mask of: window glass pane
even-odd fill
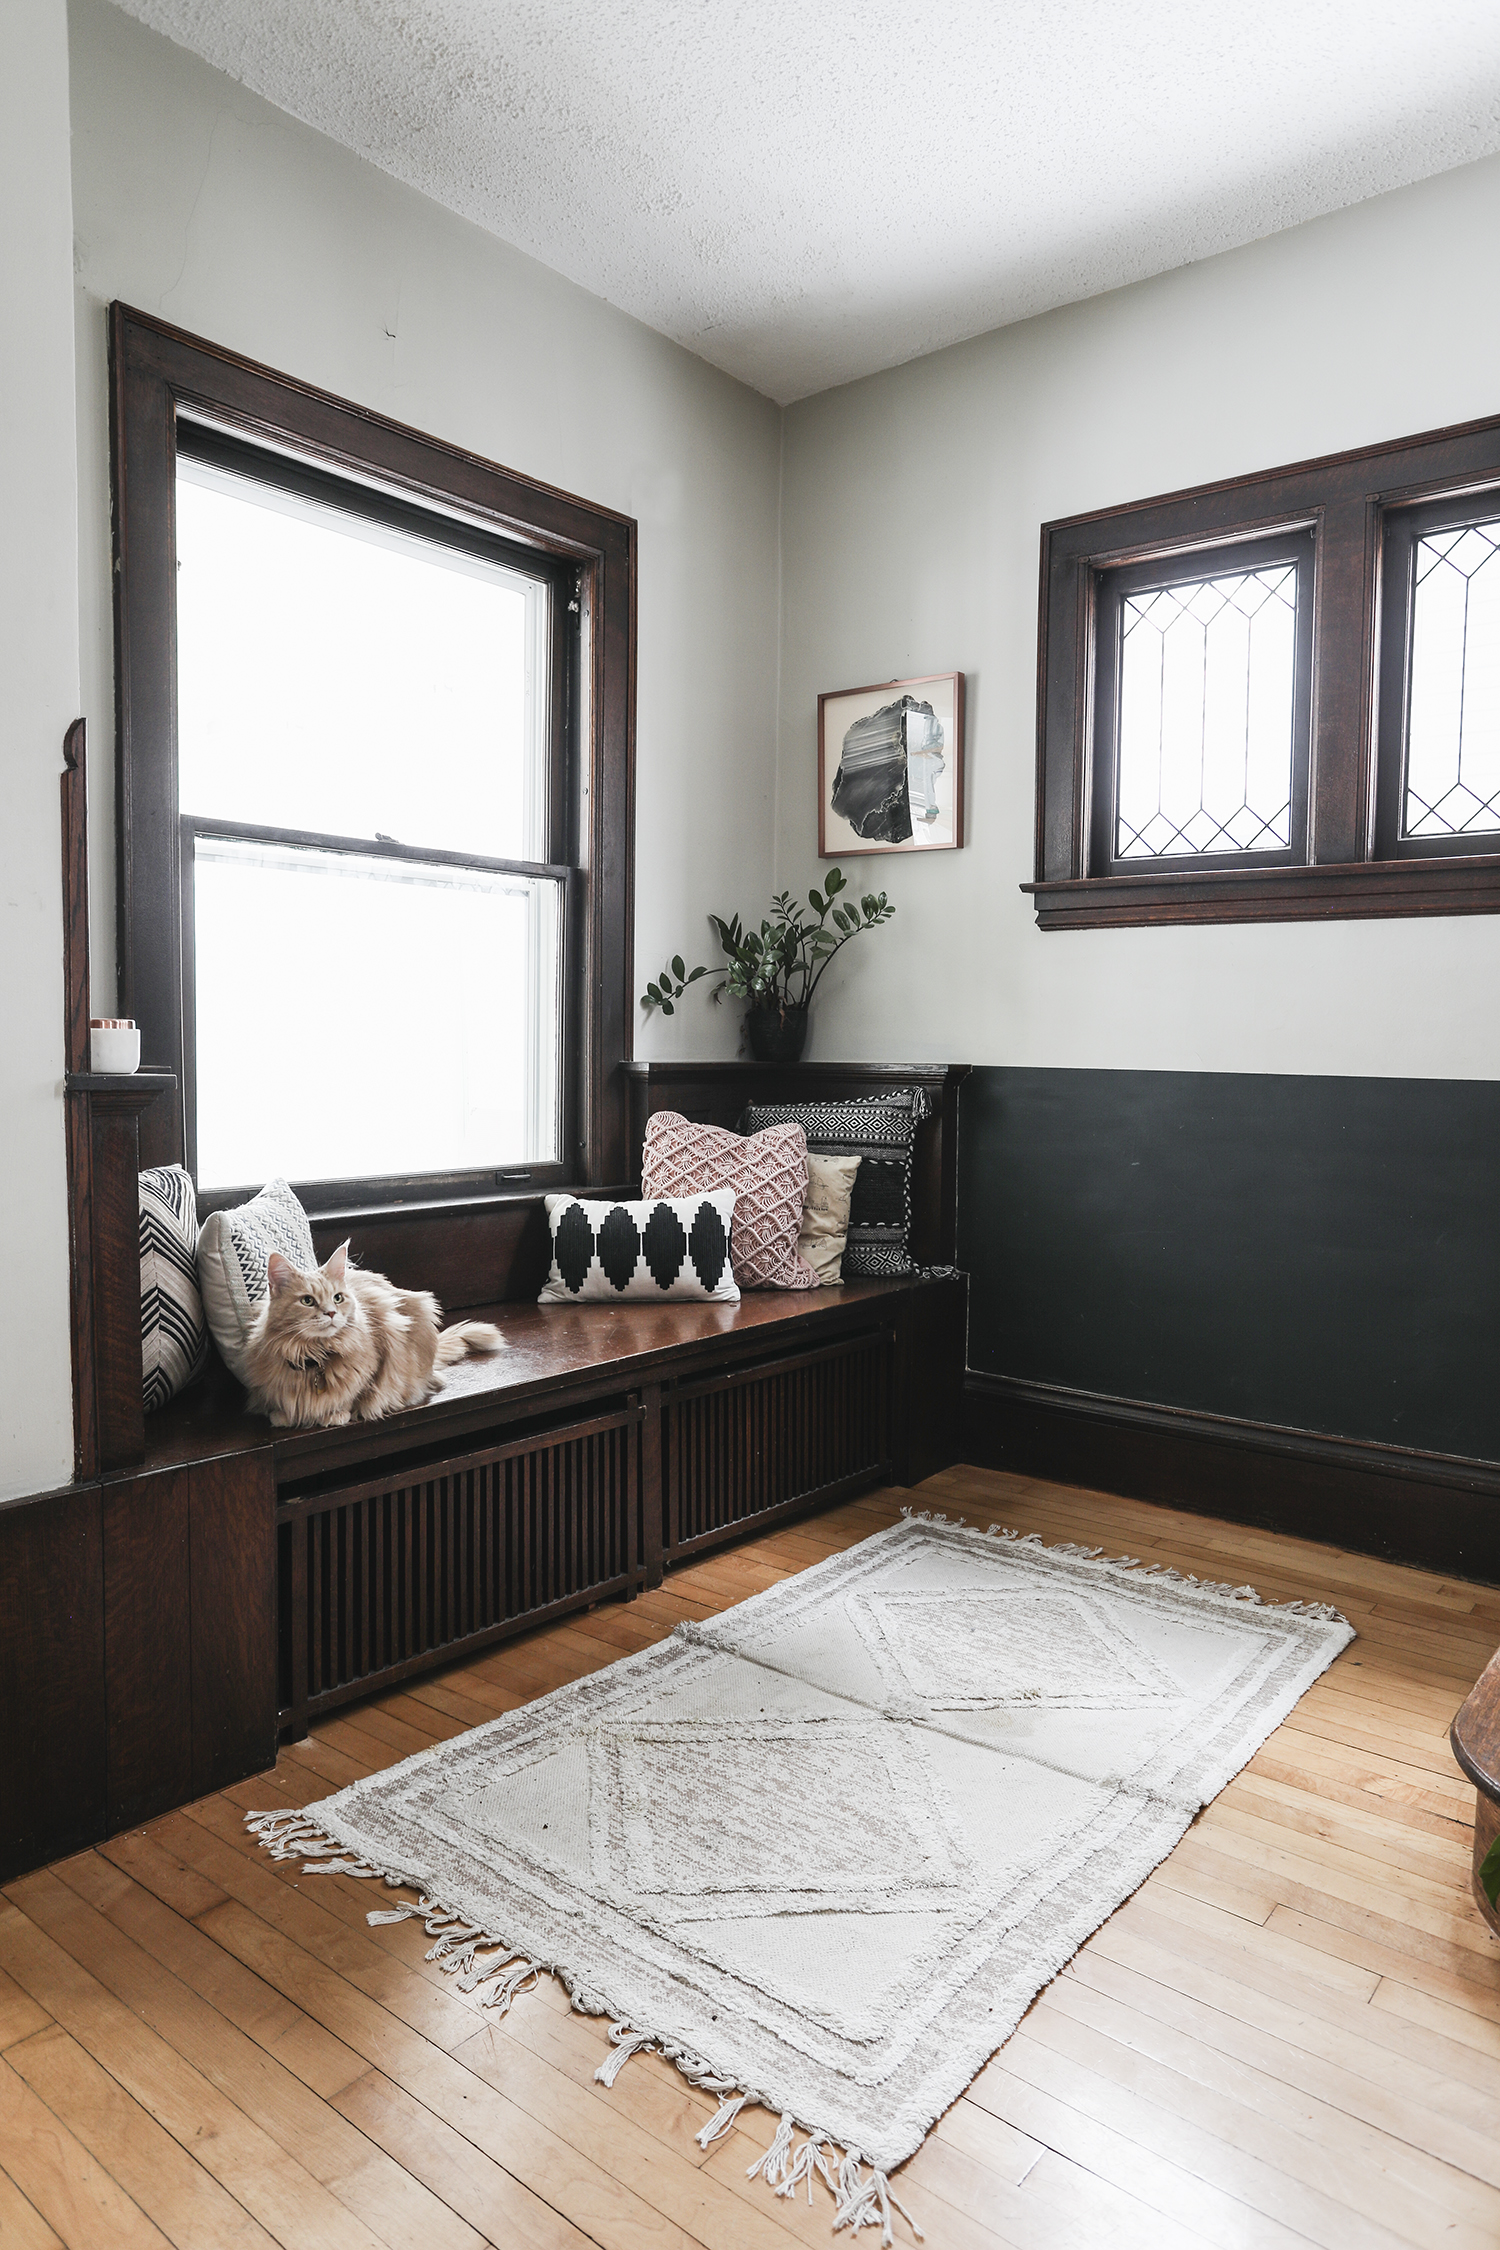
[[[1415,548],[1410,698],[1403,833],[1416,838],[1500,829],[1500,520],[1449,528],[1418,540]]]
[[[1297,571],[1293,563],[1280,565],[1135,593],[1123,597],[1116,856],[1122,859],[1282,849],[1290,844],[1296,640]]]
[[[177,480],[179,787],[181,809],[250,824],[397,841],[494,857],[546,860],[547,586],[522,574],[183,456]]]
[[[304,1181],[508,1167],[558,1158],[561,886],[556,880],[199,836],[194,859],[198,1180],[204,1188],[256,1185],[277,1174]]]

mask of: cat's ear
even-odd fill
[[[323,1270],[335,1284],[342,1285],[346,1277],[347,1257],[349,1243],[347,1239],[331,1256],[325,1263]]]
[[[274,1296],[284,1293],[294,1287],[300,1280],[300,1276],[290,1262],[280,1252],[272,1251],[268,1261],[268,1283],[269,1293]]]

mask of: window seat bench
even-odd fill
[[[126,1183],[110,1193],[108,1255],[95,1254],[95,1378],[101,1412],[135,1385],[137,1440],[61,1490],[0,1504],[0,1692],[19,1717],[0,1774],[0,1881],[264,1769],[321,1714],[573,1610],[659,1586],[665,1571],[739,1536],[884,1483],[913,1484],[958,1458],[967,1288],[959,1277],[858,1282],[814,1291],[749,1293],[737,1304],[537,1305],[549,1244],[540,1194],[322,1214],[312,1229],[319,1258],[349,1236],[361,1264],[440,1295],[446,1318],[493,1318],[507,1340],[500,1354],[461,1362],[425,1406],[381,1422],[321,1430],[273,1430],[220,1363],[141,1425],[133,1131],[98,1145]],[[802,1064],[787,1089],[828,1098],[922,1082],[936,1098],[920,1134],[913,1193],[915,1255],[936,1264],[952,1260],[957,1069]],[[650,1107],[735,1116],[749,1094],[778,1099],[781,1073],[760,1065],[635,1066],[636,1146]],[[107,1207],[95,1164],[95,1224]]]
[[[737,1305],[465,1306],[466,1316],[493,1318],[507,1339],[501,1354],[460,1363],[427,1405],[386,1421],[322,1430],[273,1430],[221,1364],[148,1422],[140,1464],[25,1507],[28,1519],[50,1506],[52,1532],[71,1532],[102,1626],[71,1659],[65,1684],[74,1725],[68,1760],[21,1755],[6,1816],[5,1861],[13,1872],[263,1770],[322,1713],[575,1610],[661,1584],[664,1570],[751,1531],[888,1482],[914,1483],[957,1458],[967,1284],[957,1277],[748,1295]],[[27,1527],[0,1514],[0,1547]]]

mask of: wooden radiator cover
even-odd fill
[[[279,1638],[279,1718],[282,1734],[295,1740],[315,1714],[598,1599],[635,1590],[639,1577],[640,1407],[633,1399],[615,1411],[329,1490],[284,1495],[278,1508]]]
[[[449,1662],[568,1610],[637,1591],[667,1564],[727,1542],[746,1528],[865,1489],[891,1473],[893,1332],[886,1322],[816,1347],[650,1388],[590,1418],[515,1434],[438,1460],[399,1464],[355,1484],[321,1482],[282,1493],[278,1506],[278,1723],[283,1738],[298,1739],[318,1713]]]
[[[663,1387],[661,1432],[663,1548],[668,1563],[726,1541],[744,1528],[814,1504],[825,1504],[881,1480],[890,1467],[893,1334],[884,1326],[805,1352]]]

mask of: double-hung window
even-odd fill
[[[121,1006],[141,1019],[148,1057],[179,1072],[178,1115],[157,1123],[153,1159],[184,1159],[209,1202],[286,1175],[313,1209],[522,1192],[619,1172],[624,1112],[612,1086],[628,1023],[630,525],[115,309],[122,857]]]
[[[569,867],[551,815],[565,782],[566,646],[553,635],[571,584],[490,536],[182,423],[176,482],[178,742],[188,1161],[204,1191],[246,1187],[275,1169],[303,1183],[526,1177],[562,1161]]]
[[[1031,891],[1041,927],[1500,911],[1500,422],[1491,420],[1042,527],[1036,870]]]

